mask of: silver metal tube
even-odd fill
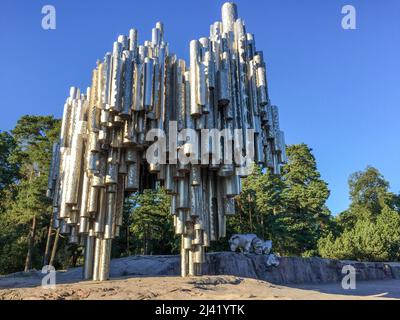
[[[79,222],[79,233],[82,234],[88,234],[90,230],[90,222],[88,217],[80,217]]]
[[[199,65],[198,61],[199,49],[199,42],[196,40],[192,40],[190,43],[190,113],[192,117],[200,117],[202,112],[200,103],[201,99],[199,99],[199,85],[200,87],[199,78]]]
[[[104,227],[104,239],[112,239],[113,237],[113,224],[115,219],[116,211],[116,194],[114,193],[107,192],[106,195],[106,211]]]
[[[157,46],[160,45],[161,39],[161,30],[157,28],[153,28],[152,31],[152,42],[153,46]]]
[[[93,280],[96,281],[100,281],[100,265],[102,253],[102,240],[100,237],[96,237],[95,240],[94,258],[93,267]]]
[[[187,277],[188,273],[188,259],[189,259],[188,255],[188,251],[184,246],[186,237],[182,235],[181,238],[181,276],[183,277]]]
[[[222,16],[223,32],[226,33],[234,31],[234,24],[238,17],[237,12],[237,5],[231,2],[227,2],[223,4],[222,9]]]
[[[124,207],[125,189],[125,185],[124,187],[125,181],[125,176],[123,175],[119,175],[118,178],[117,190],[116,197],[116,212],[114,224],[113,226],[114,228],[113,232],[115,236],[116,232],[117,234],[117,227],[119,227],[123,225],[123,213]]]
[[[138,31],[134,29],[130,29],[129,34],[129,50],[133,52],[136,51],[137,47]]]
[[[84,280],[89,280],[93,278],[94,264],[95,241],[95,236],[88,236],[86,237],[85,250],[85,260],[84,267],[83,272],[84,270],[84,274],[83,276]]]
[[[70,168],[68,174],[69,175],[68,180],[68,187],[65,202],[68,204],[78,204],[78,190],[80,175],[75,173],[80,171],[82,163],[83,147],[83,140],[81,134],[76,134],[73,139],[71,149],[71,153],[69,159],[69,164]]]
[[[80,213],[80,217],[88,217],[89,215],[87,209],[88,196],[89,190],[89,179],[86,173],[83,173],[83,182],[81,200]]]
[[[196,217],[200,216],[202,207],[201,205],[202,201],[202,191],[200,187],[198,186],[190,186],[190,212],[191,216]]]
[[[222,106],[226,106],[229,105],[230,100],[229,83],[229,78],[228,71],[225,69],[220,69],[218,72],[218,104]]]
[[[194,252],[191,250],[187,250],[188,252],[188,275],[191,276],[195,276],[197,275],[195,271],[194,260]]]
[[[210,29],[210,35],[190,42],[190,68],[170,51],[164,39],[164,27],[160,22],[152,29],[152,39],[138,46],[138,35],[135,29],[129,30],[129,36],[120,35],[114,44],[112,53],[107,53],[92,72],[92,85],[83,93],[73,86],[65,103],[59,141],[54,144],[46,195],[52,198],[54,225],[60,228],[60,233],[69,236],[70,242],[81,245],[86,241],[84,279],[104,280],[109,278],[111,242],[119,233],[123,220],[123,207],[125,194],[162,186],[172,198],[170,209],[176,234],[181,235],[181,276],[202,274],[206,247],[226,234],[227,217],[236,213],[234,197],[241,192],[241,176],[247,176],[242,161],[247,156],[261,166],[269,168],[278,174],[286,160],[284,133],[280,130],[278,110],[269,100],[266,67],[262,51],[256,51],[254,36],[247,32],[243,20],[238,19],[236,4],[226,2],[222,7],[222,21],[215,22]],[[160,152],[173,156],[165,163],[147,164],[146,154],[150,144],[145,138],[151,129],[165,130],[168,148]],[[193,133],[185,132],[187,141],[173,142],[184,129],[194,129]],[[178,154],[200,162],[184,163],[176,159]],[[203,128],[216,129],[209,135],[202,132]],[[238,156],[228,160],[229,151]],[[199,152],[197,146],[208,147]],[[178,124],[169,126],[175,119]]]
[[[188,197],[189,191],[189,180],[187,176],[186,177],[177,181],[177,191],[178,195],[177,208],[180,209],[189,209],[189,201]]]
[[[139,188],[139,169],[137,164],[133,163],[128,165],[128,174],[127,174],[125,190],[129,192],[136,192]]]
[[[136,111],[140,111],[144,110],[144,64],[142,63],[135,63],[134,68],[135,66],[134,75],[134,93],[133,100],[134,98],[133,110]]]
[[[153,59],[149,58],[145,58],[145,79],[144,84],[145,82],[144,93],[144,103],[145,109],[146,111],[150,111],[153,103],[153,82],[154,64]]]
[[[110,264],[111,250],[112,240],[110,239],[105,239],[101,240],[101,252],[99,268],[99,281],[104,281],[109,279],[110,268]]]
[[[122,49],[122,45],[118,42],[114,42],[114,45],[112,61],[112,75],[111,79],[110,102],[110,111],[117,112],[121,111],[119,102],[121,77],[121,59],[120,57]]]
[[[130,51],[124,51],[123,54],[124,76],[123,74],[124,80],[123,78],[124,82],[123,86],[124,90],[123,95],[123,104],[121,114],[119,115],[125,119],[129,119],[131,115],[132,97],[132,93],[133,71],[133,66],[132,55]]]
[[[99,195],[98,199],[99,209],[95,217],[94,226],[94,231],[97,235],[99,234],[103,235],[104,233],[105,215],[106,215],[105,211],[106,199],[105,189],[101,188],[100,190],[99,188]]]
[[[175,233],[178,235],[182,235],[184,232],[185,214],[184,210],[182,209],[178,209],[178,215],[177,213],[176,218]]]

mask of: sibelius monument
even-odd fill
[[[279,126],[278,108],[271,104],[268,93],[265,64],[262,51],[256,51],[254,35],[246,32],[245,23],[238,18],[236,4],[226,2],[222,7],[222,22],[215,22],[210,29],[210,35],[190,42],[190,65],[170,52],[164,37],[164,25],[158,22],[152,32],[152,39],[139,46],[137,31],[133,29],[126,35],[119,36],[111,52],[106,54],[93,71],[92,84],[85,93],[72,87],[64,107],[60,139],[54,146],[49,179],[48,196],[53,199],[54,226],[62,234],[69,235],[69,242],[84,245],[84,279],[108,280],[112,239],[118,236],[122,221],[124,198],[132,193],[161,186],[171,195],[171,208],[176,234],[181,236],[181,273],[183,277],[202,275],[202,265],[205,261],[205,249],[210,243],[226,235],[226,218],[235,213],[234,197],[241,192],[241,178],[247,176],[253,162],[279,175],[281,165],[286,161],[284,135]]]

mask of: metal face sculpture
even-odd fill
[[[210,36],[190,42],[190,66],[169,52],[168,45],[164,40],[164,27],[158,22],[152,32],[152,39],[139,46],[137,30],[131,29],[128,36],[122,34],[114,44],[112,53],[107,53],[93,71],[92,84],[84,95],[78,88],[71,88],[70,95],[65,104],[60,139],[54,147],[49,180],[48,196],[53,199],[55,228],[60,228],[60,233],[68,235],[71,243],[78,243],[85,246],[84,279],[108,280],[112,239],[118,236],[122,223],[123,203],[126,195],[162,185],[171,195],[171,212],[173,216],[176,234],[181,236],[181,263],[182,276],[202,275],[201,267],[205,260],[205,249],[213,241],[226,235],[226,217],[235,214],[234,197],[241,192],[241,178],[247,175],[242,163],[225,161],[209,162],[203,160],[223,153],[235,143],[234,153],[249,158],[279,174],[281,165],[285,162],[285,145],[283,132],[279,129],[278,108],[270,103],[267,86],[265,65],[262,51],[256,51],[254,36],[246,31],[244,22],[238,18],[236,4],[226,2],[222,8],[222,21],[211,25]],[[147,162],[146,155],[152,140],[147,136],[154,129],[162,129],[168,142],[166,150],[160,151],[169,155],[179,153],[194,160],[188,163],[177,160]],[[225,130],[226,136],[202,135],[205,129]],[[205,146],[206,154],[192,151],[196,145]],[[185,129],[191,129],[191,139],[186,138]],[[176,131],[170,129],[171,122],[176,122]],[[249,144],[253,152],[247,152]],[[183,141],[176,138],[184,135]]]

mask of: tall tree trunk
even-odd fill
[[[243,208],[239,198],[237,198],[236,202],[238,210],[239,220],[239,230],[238,230],[241,234],[242,232],[242,227],[243,223],[242,222],[242,218]]]
[[[128,254],[129,256],[130,254],[130,248],[129,237],[130,235],[129,230],[129,226],[127,226],[126,231],[126,235],[127,241],[126,246],[126,250]]]
[[[56,232],[55,238],[54,241],[51,255],[49,264],[50,266],[54,266],[54,261],[57,250],[59,240],[60,232],[60,228],[58,228]]]
[[[262,236],[264,241],[265,239],[265,235],[266,231],[265,233],[264,221],[264,217],[265,216],[261,215],[261,220]]]
[[[252,213],[252,207],[253,206],[249,205],[249,218],[250,232],[253,232],[253,228]],[[248,202],[251,203],[251,196],[248,197]]]
[[[79,257],[79,253],[76,251],[74,251],[72,255],[72,267],[74,267],[75,268],[77,264],[77,261]]]
[[[53,216],[51,213],[50,221],[49,225],[47,238],[45,250],[43,262],[43,266],[49,265],[48,264],[50,252],[51,242],[52,234]]]
[[[144,255],[147,255],[147,228],[146,228],[144,236]]]
[[[29,233],[28,238],[28,249],[26,258],[24,271],[27,272],[32,268],[32,255],[35,238],[36,230],[36,215],[34,215],[32,221],[32,227]]]

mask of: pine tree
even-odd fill
[[[317,242],[329,222],[330,212],[326,205],[326,201],[330,193],[326,182],[321,179],[321,176],[317,169],[316,161],[311,148],[304,144],[287,146],[288,162],[283,168],[283,181],[286,186],[282,195],[285,210],[280,216],[277,222],[284,227],[284,240],[287,254],[302,255],[311,255],[316,254]]]
[[[365,261],[398,261],[400,257],[400,212],[398,204],[399,197],[389,191],[389,184],[379,172],[376,168],[368,167],[363,171],[358,172],[350,176],[349,182],[350,196],[351,202],[349,209],[340,214],[337,218],[337,224],[341,230],[341,233],[332,234],[333,232],[320,239],[318,245],[320,255],[324,257],[338,259],[351,259]]]
[[[283,168],[282,175],[275,175],[269,170],[263,170],[256,166],[251,175],[243,180],[243,190],[236,200],[238,214],[228,220],[228,236],[232,233],[255,233],[260,237],[273,240],[275,251],[287,255],[305,255],[316,254],[317,241],[328,225],[332,224],[329,211],[325,203],[330,194],[327,185],[321,178],[316,166],[316,162],[311,149],[304,144],[287,147],[289,162]]]
[[[11,133],[15,146],[9,156],[9,160],[19,171],[12,180],[15,191],[14,199],[9,199],[8,205],[1,219],[0,241],[8,244],[0,248],[0,258],[16,261],[5,266],[12,266],[18,271],[22,268],[21,261],[25,260],[25,271],[34,266],[40,266],[44,240],[46,235],[51,209],[51,202],[45,197],[46,192],[52,145],[59,133],[59,121],[50,116],[22,116]],[[20,258],[24,246],[27,253],[25,259]]]
[[[282,211],[284,211],[281,195],[284,188],[284,185],[280,176],[274,174],[269,170],[263,170],[257,166],[253,167],[252,174],[243,180],[242,185],[242,193],[236,199],[237,214],[228,219],[228,236],[235,233],[254,233],[264,239],[271,239],[277,243],[280,243],[282,229],[277,223],[277,218]],[[280,247],[277,244],[276,248]]]
[[[136,245],[136,252],[143,254],[163,254],[173,252],[178,248],[173,228],[173,218],[170,214],[170,196],[161,188],[156,190],[144,190],[143,194],[138,193],[131,197],[133,204],[133,209],[131,213],[131,225],[130,229]]]
[[[1,198],[0,207],[0,216],[7,206],[9,205],[6,203],[13,199],[15,195],[15,190],[14,185],[18,177],[19,168],[18,163],[14,163],[11,159],[11,155],[15,152],[16,147],[16,143],[13,137],[7,132],[0,132],[0,200]]]

